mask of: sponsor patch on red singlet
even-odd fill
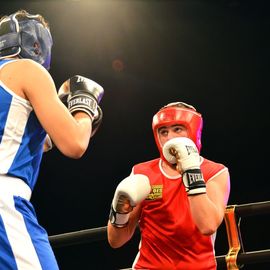
[[[147,197],[146,200],[154,200],[162,198],[162,195],[163,185],[152,185],[151,187],[152,189],[150,193]]]

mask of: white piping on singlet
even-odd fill
[[[42,270],[37,254],[29,234],[27,230],[23,215],[18,211],[16,210],[14,201],[13,196],[19,196],[27,200],[29,200],[31,196],[31,190],[29,186],[23,181],[17,178],[6,176],[0,175],[0,213],[11,248],[14,255],[18,270]]]

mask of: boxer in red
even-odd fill
[[[141,234],[141,239],[138,252],[131,269],[186,270],[216,270],[216,265],[214,248],[215,234],[223,219],[230,192],[230,178],[228,169],[222,164],[212,161],[200,156],[202,126],[203,122],[201,114],[192,106],[182,102],[175,102],[167,105],[160,109],[153,118],[152,126],[155,140],[160,153],[160,158],[138,164],[133,167],[131,175],[120,182],[116,189],[113,199],[108,225],[108,241],[113,248],[118,248],[130,240],[138,223]]]

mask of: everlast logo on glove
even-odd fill
[[[188,182],[189,180],[189,185],[191,185],[197,182],[203,181],[204,183],[203,175],[202,177],[201,171],[197,170],[191,170],[192,172],[187,171],[186,174],[187,172]]]
[[[190,154],[194,153],[198,153],[198,152],[197,148],[192,146],[193,145],[187,145],[185,146],[189,156]]]
[[[202,174],[200,169],[191,169],[184,172],[183,178],[183,182],[185,186],[188,196],[193,195],[199,194],[206,193],[206,185]]]
[[[70,100],[68,105],[69,107],[70,108],[78,104],[84,104],[91,107],[94,111],[97,107],[97,105],[96,101],[93,100],[86,96],[84,97],[80,96],[76,98]]]
[[[94,116],[96,109],[97,111],[97,103],[95,99],[93,99],[86,95],[78,95],[80,96],[75,96],[71,98],[70,99],[68,102],[68,109],[71,111],[73,111],[73,109],[79,106],[80,107],[84,107],[91,111]]]
[[[101,123],[103,115],[102,111],[98,104],[101,100],[104,93],[104,89],[100,85],[93,81],[83,76],[75,75],[63,83],[58,91],[58,95],[60,99],[65,105],[68,109],[71,114],[73,114],[78,111],[87,113],[92,119],[92,132],[91,136],[93,136]]]

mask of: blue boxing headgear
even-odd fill
[[[51,34],[49,28],[43,25],[40,19],[40,15],[31,15],[26,12],[22,14],[17,12],[4,18],[0,21],[0,59],[8,57],[18,56],[22,58],[26,58],[31,59],[39,63],[44,66],[47,70],[50,68],[51,56],[51,50],[53,43]]]

